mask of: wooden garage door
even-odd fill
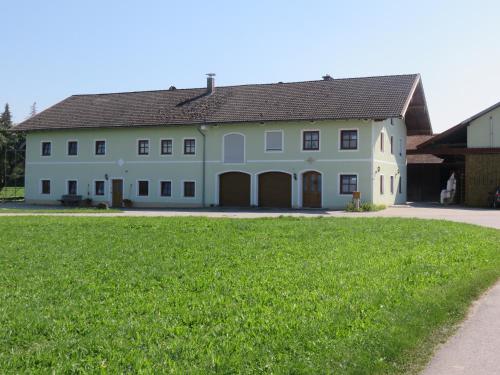
[[[266,207],[287,208],[291,207],[291,176],[288,174],[280,172],[268,172],[259,175],[259,207]]]
[[[239,172],[230,172],[219,175],[219,206],[246,207],[250,206],[250,175]]]

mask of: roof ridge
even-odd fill
[[[419,73],[410,73],[406,74],[382,75],[378,75],[355,77],[350,77],[334,78],[328,81],[323,79],[299,81],[283,82],[259,83],[253,83],[232,85],[220,86],[216,86],[216,88],[230,88],[254,86],[286,85],[295,84],[307,83],[324,82],[330,82],[342,80],[354,80],[378,78],[397,77],[402,77],[419,76]],[[190,88],[177,88],[174,90],[167,89],[145,90],[141,90],[123,91],[103,93],[87,94],[74,94],[70,97],[77,96],[93,96],[116,95],[140,93],[169,92],[179,91],[196,90],[202,90],[207,88],[205,87],[194,87]]]

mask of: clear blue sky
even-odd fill
[[[1,8],[0,106],[10,103],[15,121],[20,122],[28,115],[31,103],[36,102],[40,111],[72,94],[164,89],[173,84],[179,88],[204,86],[206,72],[216,72],[218,85],[319,79],[325,73],[340,77],[409,73],[420,72],[422,76],[434,130],[442,131],[484,108],[500,100],[500,1],[494,1],[276,1],[116,1],[112,0],[58,1],[2,1]]]

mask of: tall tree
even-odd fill
[[[6,103],[5,106],[4,111],[0,117],[0,127],[4,128],[2,129],[7,129],[11,127],[12,125],[12,117],[10,112],[10,108],[8,103]]]

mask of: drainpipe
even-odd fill
[[[205,125],[203,125],[197,128],[198,132],[202,135],[203,139],[203,143],[202,162],[202,207],[206,207],[205,196],[205,191],[206,161],[206,134],[201,129],[205,129]]]

